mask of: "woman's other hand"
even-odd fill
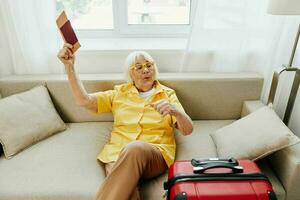
[[[57,56],[61,62],[66,66],[64,67],[69,67],[74,66],[75,60],[75,56],[72,52],[71,50],[73,47],[71,44],[65,43],[62,49],[58,52]]]
[[[175,106],[171,104],[167,101],[165,100],[161,100],[163,101],[154,102],[156,103],[151,104],[152,107],[162,115],[165,116],[169,114],[172,115],[177,116],[175,115],[179,112],[178,111],[175,107]]]
[[[175,116],[176,118],[175,128],[179,129],[182,134],[184,135],[188,135],[192,133],[193,131],[193,123],[189,116],[187,114],[176,109],[176,107],[165,100],[161,100],[163,101],[154,102],[156,103],[151,104],[154,108],[156,110],[161,114],[164,116],[168,115],[169,114]]]

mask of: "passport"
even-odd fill
[[[56,21],[56,23],[64,40],[65,43],[69,43],[69,44],[73,45],[72,52],[75,53],[81,46],[76,35],[72,26],[65,12],[66,11],[62,11],[62,12],[58,17]]]

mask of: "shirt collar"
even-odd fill
[[[160,83],[158,80],[155,80],[154,83],[155,93],[153,94],[157,94],[166,91],[164,90],[169,90],[171,89],[161,84]],[[129,92],[127,93],[132,93],[139,94],[138,90],[137,89],[134,85],[133,83],[129,83],[127,88],[125,89]]]

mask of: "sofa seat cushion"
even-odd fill
[[[176,131],[177,152],[176,156],[176,160],[185,160],[194,158],[199,159],[204,158],[217,157],[216,147],[210,135],[220,128],[232,123],[235,120],[201,120],[197,121],[193,121],[194,125],[194,130],[192,134],[188,136],[183,136],[178,132]],[[149,181],[142,182],[140,190],[142,199],[145,200],[162,199],[162,194],[164,194],[163,186],[163,182],[167,180],[167,173],[160,176]],[[278,200],[284,200],[285,196],[285,191],[279,180],[278,180],[273,172],[267,164],[263,160],[259,163],[264,173],[268,176],[272,183],[276,194],[277,194]]]
[[[111,132],[112,122],[91,122],[89,123],[76,123],[68,124],[68,129],[32,146],[9,160],[5,160],[3,156],[0,159],[0,199],[9,200],[31,200],[35,199],[42,200],[62,200],[66,199],[81,200],[87,200],[94,199],[98,189],[104,179],[105,175],[103,168],[96,158],[99,152],[109,138],[110,130]]]
[[[183,136],[177,129],[176,132],[176,140],[177,146],[176,159],[180,160],[185,159],[189,159],[196,158],[196,159],[212,157],[216,157],[217,153],[215,145],[210,135],[210,133],[214,132],[218,129],[234,122],[234,120],[199,120],[193,121],[194,129],[193,133],[187,136]]]

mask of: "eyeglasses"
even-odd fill
[[[141,64],[139,63],[131,65],[131,67],[129,68],[136,70],[134,71],[140,72],[145,68],[149,70],[152,70],[154,66],[154,62],[146,61],[145,63]]]

